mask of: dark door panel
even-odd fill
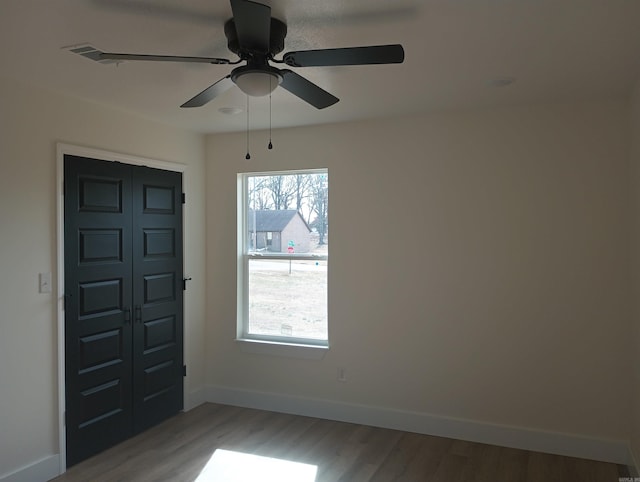
[[[153,169],[65,155],[65,310],[67,466],[72,465],[178,412],[183,407],[182,374],[182,235],[181,174]]]
[[[133,264],[134,296],[138,310],[136,324],[134,328],[134,363],[141,375],[134,385],[134,406],[135,430],[142,430],[178,412],[183,406],[182,369],[183,351],[182,230],[182,175],[149,168],[138,168],[134,173],[134,244],[134,260]]]
[[[71,465],[131,435],[133,410],[129,401],[132,385],[132,335],[130,327],[130,311],[132,304],[132,290],[131,267],[132,260],[131,175],[128,166],[65,155],[65,311],[67,464]]]

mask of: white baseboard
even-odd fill
[[[58,454],[56,454],[44,458],[38,461],[18,469],[10,473],[0,476],[0,482],[45,482],[59,475],[60,473],[60,458]]]
[[[206,394],[206,401],[211,402],[347,422],[426,434],[507,447],[609,462],[626,465],[633,465],[627,441],[592,438],[578,435],[551,432],[519,427],[515,427],[441,416],[437,415],[319,399],[306,398],[274,393],[252,391],[219,386],[208,386]]]

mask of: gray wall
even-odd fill
[[[211,393],[233,392],[245,400],[264,394],[286,396],[293,400],[326,400],[498,425],[624,442],[630,438],[632,352],[630,338],[630,243],[629,122],[627,101],[529,106],[277,131],[278,150],[271,152],[255,146],[251,161],[238,162],[238,148],[243,134],[212,135],[207,138],[208,299],[207,382]],[[331,236],[329,270],[329,328],[331,348],[322,360],[306,361],[244,352],[235,341],[236,284],[218,281],[235,279],[236,261],[221,248],[235,244],[236,172],[328,167],[331,180]],[[346,368],[348,383],[336,381],[337,366]],[[361,241],[373,228],[378,235],[375,244]],[[407,240],[399,243],[398,232]]]

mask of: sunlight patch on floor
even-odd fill
[[[217,449],[207,463],[195,482],[252,482],[256,481],[265,482],[314,482],[316,478],[317,466],[273,458],[220,449]]]

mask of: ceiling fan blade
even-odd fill
[[[239,44],[241,50],[256,51],[265,53],[269,53],[270,41],[271,17],[271,9],[269,6],[247,0],[230,0]]]
[[[136,54],[110,53],[100,52],[96,51],[90,53],[96,57],[94,60],[123,60],[146,61],[182,62],[193,63],[224,64],[232,64],[228,59],[205,57],[181,56],[159,55]]]
[[[401,44],[359,47],[314,50],[300,51],[295,51],[285,54],[283,59],[286,64],[293,67],[328,66],[355,65],[381,64],[400,63],[404,62],[404,50]]]
[[[283,78],[282,83],[279,85],[301,99],[319,109],[323,109],[337,103],[339,99],[293,71],[285,69],[279,71]]]
[[[226,91],[234,85],[230,75],[228,75],[210,86],[206,89],[195,96],[191,99],[180,106],[181,108],[196,107],[201,107]]]

